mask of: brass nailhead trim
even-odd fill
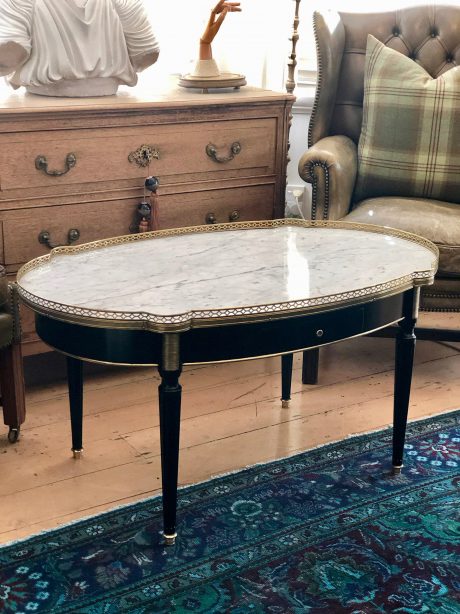
[[[317,218],[318,202],[318,179],[315,170],[318,167],[322,168],[325,174],[325,183],[324,208],[322,218],[324,221],[328,220],[329,214],[329,209],[330,201],[329,197],[330,191],[329,189],[330,185],[330,174],[328,165],[322,161],[310,162],[307,167],[308,173],[308,182],[312,184],[312,197],[311,218],[314,222]]]

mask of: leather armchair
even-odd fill
[[[303,180],[312,184],[312,220],[337,220],[384,225],[402,229],[425,237],[436,243],[440,250],[440,264],[434,285],[423,288],[420,308],[430,311],[460,311],[460,205],[443,201],[393,196],[372,198],[359,202],[353,195],[358,166],[357,147],[360,135],[363,111],[365,54],[368,34],[416,61],[434,78],[453,67],[460,65],[460,6],[441,6],[427,5],[380,13],[359,14],[343,13],[314,14],[314,31],[316,40],[318,65],[317,90],[308,133],[308,149],[299,161],[299,173]],[[314,353],[310,353],[310,366],[304,369],[304,383],[315,383]]]
[[[3,407],[4,422],[9,428],[8,438],[11,443],[15,443],[19,437],[20,427],[25,419],[25,399],[23,369],[20,339],[20,331],[18,305],[13,290],[13,286],[8,284],[4,267],[0,267],[0,373],[1,403]]]

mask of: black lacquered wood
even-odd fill
[[[281,400],[285,402],[289,401],[291,398],[292,367],[293,365],[293,354],[286,354],[281,356],[282,372],[282,391]]]
[[[329,343],[365,333],[402,318],[402,294],[357,305],[334,309],[318,314],[311,314],[281,319],[276,319],[259,322],[197,328],[181,333],[181,364],[235,360],[292,352]],[[162,348],[162,334],[149,331],[90,327],[58,320],[36,314],[36,329],[40,337],[55,349],[84,359],[123,364],[160,364]]]
[[[67,357],[67,365],[68,387],[70,410],[72,445],[72,450],[75,452],[81,451],[83,446],[82,438],[83,418],[83,365],[82,361],[71,357]]]
[[[416,322],[414,315],[414,291],[405,293],[403,309],[404,319],[399,322],[399,330],[396,337],[395,348],[395,373],[394,396],[393,454],[392,464],[394,468],[401,468],[403,464],[403,453],[407,422],[413,366],[416,338],[414,331]]]
[[[159,389],[160,432],[163,506],[164,534],[166,538],[174,539],[176,532],[177,485],[178,479],[179,447],[180,430],[181,388],[179,381],[180,371],[167,371],[160,368],[159,372],[162,379]]]
[[[307,350],[303,352],[302,367],[302,384],[313,385],[317,384],[318,380],[319,366],[319,348],[312,348],[314,349]]]
[[[153,333],[143,330],[129,330],[91,327],[67,322],[36,314],[36,330],[40,338],[56,350],[79,357],[83,359],[116,364],[160,364],[162,348],[162,335]]]

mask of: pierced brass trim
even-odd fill
[[[366,300],[383,298],[413,288],[416,283],[432,284],[433,279],[428,277],[422,281],[414,278],[415,273],[385,284],[325,297],[265,305],[204,311],[194,311],[172,316],[160,316],[144,312],[115,312],[89,309],[64,305],[37,297],[22,289],[18,292],[22,301],[34,311],[48,317],[94,328],[109,328],[135,330],[149,330],[153,332],[164,333],[184,332],[193,328],[203,328],[221,326],[233,323],[253,323],[270,319],[281,319],[311,313],[323,313],[334,308],[357,305]]]
[[[376,225],[341,221],[314,220],[310,221],[292,218],[270,220],[251,221],[184,227],[153,231],[140,234],[124,235],[95,241],[73,246],[64,246],[53,249],[51,253],[32,260],[19,269],[18,276],[48,261],[54,255],[79,253],[137,241],[142,241],[157,238],[214,232],[277,228],[288,226],[310,228],[324,228],[354,230],[386,235],[407,240],[424,247],[431,251],[435,257],[439,258],[439,250],[434,243],[418,235],[401,230]]]
[[[46,156],[42,155],[37,156],[35,160],[35,165],[36,169],[43,172],[49,176],[61,176],[67,173],[76,166],[77,162],[77,156],[73,153],[68,153],[65,160],[65,166],[64,170],[49,170],[48,166],[48,162]]]
[[[143,168],[149,165],[153,159],[160,160],[160,154],[159,149],[154,146],[150,145],[143,144],[136,150],[132,152],[128,156],[128,160],[130,163],[134,163]]]
[[[48,254],[32,260],[20,269],[17,276],[18,292],[22,300],[35,311],[55,318],[96,327],[135,329],[143,328],[156,332],[178,332],[188,330],[193,327],[206,327],[262,320],[268,316],[277,318],[294,316],[302,313],[321,312],[337,306],[354,305],[371,298],[380,298],[415,287],[433,283],[439,252],[437,247],[427,239],[402,231],[379,226],[346,222],[314,221],[291,219],[286,219],[218,224],[156,231],[105,239],[81,245],[59,247],[54,249]],[[347,229],[386,235],[404,239],[426,248],[434,254],[430,270],[417,271],[397,279],[347,292],[315,298],[279,303],[233,308],[197,311],[168,316],[164,316],[143,312],[118,312],[103,310],[96,310],[57,303],[31,294],[20,285],[21,278],[29,271],[44,265],[52,258],[62,254],[73,254],[91,251],[117,245],[160,238],[201,233],[276,228],[290,226],[309,228],[324,228]]]

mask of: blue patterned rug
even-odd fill
[[[193,612],[243,614],[366,613],[460,614],[460,411],[409,424],[404,473],[396,478],[389,475],[391,431],[387,430],[351,439],[265,465],[261,465],[179,491],[179,538],[174,548],[160,545],[161,501],[155,498],[118,509],[0,549],[0,612],[26,614],[33,612],[112,614],[120,612],[165,614]]]

